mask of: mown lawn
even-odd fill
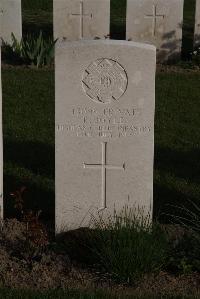
[[[11,202],[10,192],[16,190],[22,186],[27,186],[27,204],[30,204],[32,208],[39,209],[39,207],[46,212],[45,215],[51,215],[53,220],[54,208],[54,115],[54,82],[53,71],[39,70],[33,70],[20,68],[16,69],[13,68],[8,70],[3,70],[3,112],[4,134],[4,186],[5,202],[6,210],[12,211],[13,202]]]
[[[23,27],[23,34],[28,34],[37,35],[42,29],[43,34],[46,36],[53,36],[53,0],[22,0],[22,5]]]
[[[192,52],[193,48],[194,27],[195,13],[195,7],[196,1],[194,0],[185,0],[184,3],[184,14],[183,33],[183,42],[182,47],[183,49],[182,54],[183,58],[190,58],[190,53]]]
[[[198,162],[200,154],[200,120],[199,116],[200,110],[200,74],[190,73],[180,74],[170,73],[168,74],[161,74],[157,75],[156,92],[156,108],[155,131],[155,162],[154,193],[155,215],[163,212],[166,213],[174,211],[173,206],[177,204],[179,206],[182,204],[186,205],[191,204],[187,201],[200,202],[200,165]],[[160,218],[164,220],[164,214]]]
[[[27,203],[36,209],[42,209],[44,215],[54,220],[54,98],[54,75],[53,70],[36,70],[24,68],[13,68],[11,69],[3,69],[3,115],[4,137],[4,194],[6,213],[14,214],[13,203],[9,194],[23,185],[27,186]],[[167,219],[162,213],[170,213],[175,209],[169,205],[187,204],[188,200],[198,202],[200,198],[200,164],[198,163],[200,155],[200,143],[199,139],[200,133],[200,73],[161,73],[157,74],[156,89],[155,154],[154,209],[156,218],[159,214],[162,221]]]

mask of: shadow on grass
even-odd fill
[[[55,204],[55,195],[53,190],[48,190],[43,186],[36,183],[31,182],[28,178],[20,179],[14,176],[5,174],[4,177],[4,213],[6,218],[15,218],[20,216],[14,207],[15,203],[13,197],[9,194],[14,191],[19,190],[22,186],[26,186],[26,190],[24,198],[24,203],[25,201],[24,208],[27,210],[31,210],[36,212],[40,210],[42,211],[41,215],[41,219],[46,222],[53,228],[54,226]]]
[[[200,203],[199,191],[198,193],[197,187],[200,182],[200,164],[196,162],[199,160],[200,153],[200,149],[196,149],[189,151],[182,152],[170,149],[171,148],[161,148],[157,147],[155,153],[155,169],[158,170],[161,174],[168,175],[174,175],[171,177],[175,180],[171,182],[166,182],[164,179],[159,182],[155,180],[154,187],[154,217],[164,224],[172,220],[172,217],[169,215],[179,216],[183,216],[181,210],[174,206],[187,208],[193,212],[194,207],[191,203],[196,203],[199,207]]]
[[[46,37],[53,36],[53,0],[22,0],[22,5],[23,27],[23,35],[25,35],[30,34],[34,36],[38,36],[39,32],[42,31],[45,38]]]
[[[174,149],[168,148],[166,148],[156,147],[155,152],[155,168],[168,173],[172,173],[177,177],[184,179],[186,179],[194,183],[196,182],[200,183],[200,163],[196,163],[199,159],[200,155],[200,148],[192,149],[194,150],[182,152]]]
[[[184,16],[183,31],[182,50],[182,58],[185,60],[187,60],[191,58],[190,52],[191,53],[193,49],[194,25],[195,23],[195,7],[196,1],[194,0],[185,0],[184,3]]]
[[[111,18],[110,33],[111,39],[121,40],[125,40],[126,38],[126,0],[111,0]]]
[[[182,193],[174,188],[171,188],[165,185],[157,183],[154,183],[154,219],[160,221],[158,222],[166,224],[168,223],[175,222],[175,217],[183,216],[182,212],[180,208],[182,207],[187,208],[192,211],[193,207],[194,208],[191,202],[196,203],[198,203],[198,198]]]
[[[12,140],[4,139],[4,160],[13,162],[20,166],[28,169],[37,175],[44,175],[50,178],[54,179],[55,165],[55,147],[48,144],[37,142],[29,141],[17,142]]]
[[[42,32],[44,37],[46,38],[53,37],[53,25],[52,14],[50,13],[42,13],[42,12],[39,14],[33,15],[26,13],[26,14],[23,19],[23,36],[29,35],[37,37],[42,30]]]
[[[16,141],[6,140],[4,142],[4,211],[6,217],[16,217],[16,211],[14,208],[14,200],[10,195],[10,193],[20,189],[24,185],[26,189],[24,200],[24,208],[36,211],[42,210],[41,218],[46,221],[50,222],[53,227],[54,223],[55,206],[54,177],[55,168],[54,163],[54,147],[49,145],[37,142],[29,142],[17,143]]]

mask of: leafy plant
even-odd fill
[[[39,220],[40,215],[42,211],[34,211],[25,209],[25,205],[24,194],[26,190],[26,187],[22,186],[20,189],[15,191],[9,194],[14,198],[14,208],[18,211],[20,215],[20,219],[26,226],[26,231],[25,236],[27,243],[37,247],[42,247],[47,245],[48,243],[48,238],[46,230],[43,225]]]
[[[24,38],[22,38],[19,42],[16,38],[12,32],[11,39],[12,37],[12,43],[10,44],[3,42],[3,58],[7,60],[16,61],[16,63],[24,64],[28,64],[37,66],[37,68],[42,67],[46,65],[49,66],[52,64],[54,56],[54,48],[57,41],[57,40],[53,41],[51,38],[45,39],[43,35],[41,30],[40,33],[38,37],[34,37],[30,35],[28,35]]]
[[[23,239],[19,243],[13,253],[17,258],[24,259],[31,269],[33,266],[35,261],[40,261],[44,253],[47,249],[49,244],[48,235],[46,230],[44,226],[39,219],[41,211],[34,211],[26,208],[25,195],[26,187],[22,186],[20,189],[15,191],[10,194],[14,200],[14,208],[18,211],[19,215],[19,219],[22,226],[21,234],[23,235]],[[16,222],[17,224],[17,219]]]

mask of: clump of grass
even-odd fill
[[[106,221],[101,218],[94,220],[95,227],[97,238],[91,240],[91,248],[101,268],[106,272],[111,274],[113,278],[120,282],[132,284],[137,280],[141,278],[148,273],[153,273],[159,271],[163,265],[167,257],[167,240],[165,235],[158,224],[152,224],[151,219],[149,215],[145,216],[143,211],[126,207],[118,214],[115,213],[113,217],[110,216]]]
[[[176,217],[177,220],[178,218],[181,224],[182,224],[188,229],[194,232],[199,239],[200,239],[200,206],[194,202],[190,201],[189,202],[192,208],[187,208],[184,206],[180,207],[183,213],[183,217]]]
[[[185,205],[179,206],[174,206],[174,210],[177,211],[177,215],[172,215],[173,222],[177,223],[184,229],[184,233],[180,241],[176,243],[172,250],[171,255],[170,261],[169,265],[174,269],[176,269],[180,272],[184,273],[189,273],[193,271],[197,271],[200,272],[200,206],[196,203],[189,200],[188,201],[189,206],[187,208]]]

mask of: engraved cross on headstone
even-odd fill
[[[119,166],[107,164],[107,142],[103,142],[101,143],[102,147],[102,159],[101,163],[95,164],[91,164],[83,163],[83,167],[85,168],[94,169],[100,169],[102,173],[102,199],[101,206],[99,209],[99,210],[103,210],[107,208],[106,190],[107,176],[107,170],[125,170],[125,164],[124,162],[122,166]]]
[[[147,18],[151,18],[152,20],[152,36],[155,37],[156,35],[157,19],[160,18],[164,19],[165,17],[165,15],[163,15],[157,14],[157,5],[153,5],[153,14],[151,15],[145,15],[146,20]]]
[[[87,17],[92,19],[92,13],[90,14],[85,14],[84,11],[84,6],[83,1],[80,1],[80,12],[75,14],[69,14],[74,17],[79,17],[80,19],[80,38],[81,40],[84,36],[84,17]]]

